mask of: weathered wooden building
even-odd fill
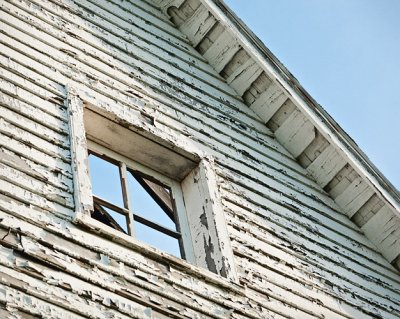
[[[2,0],[0,18],[0,318],[252,318],[400,318],[400,195],[368,160],[355,144],[305,91],[287,70],[220,0]],[[134,182],[140,185],[162,211],[156,219],[135,209]],[[107,180],[102,185],[122,198],[119,203],[103,198],[94,184],[97,175]],[[115,170],[119,186],[111,186],[106,171],[88,165],[91,157]],[[176,246],[175,256],[164,251],[164,242]],[[146,237],[147,232],[158,234],[153,239]]]

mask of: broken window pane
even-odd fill
[[[129,193],[134,213],[163,226],[171,229],[176,230],[176,225],[174,221],[173,204],[170,191],[169,189],[165,187],[150,181],[142,177],[138,177],[139,181],[130,173],[128,173],[128,185]],[[150,192],[156,199],[156,200],[148,193]],[[139,183],[140,180],[143,184]]]
[[[135,233],[135,237],[141,241],[158,248],[161,250],[174,255],[180,258],[182,258],[180,250],[179,240],[158,231],[141,223],[135,221],[134,224]]]
[[[92,191],[94,195],[103,199],[120,207],[124,207],[120,178],[119,170],[118,166],[95,155],[90,153],[89,158],[89,167],[92,184]]]
[[[94,209],[91,215],[92,217],[93,218],[113,228],[123,232],[128,233],[127,220],[125,216],[107,207],[103,206],[99,204],[94,199]]]

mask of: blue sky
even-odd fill
[[[224,0],[294,75],[311,95],[321,104],[356,142],[378,168],[399,190],[400,188],[400,101],[398,97],[400,90],[400,0],[253,0],[249,1],[239,0]]]

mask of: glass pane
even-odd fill
[[[180,248],[178,239],[173,238],[145,225],[135,221],[134,224],[135,237],[140,240],[157,248],[161,250],[176,256],[182,258],[180,251]]]
[[[120,207],[124,207],[122,193],[120,178],[119,169],[116,165],[100,158],[90,153],[89,158],[89,165],[92,184],[92,190],[94,195],[103,199]]]
[[[129,171],[128,176],[128,184],[129,194],[133,208],[134,214],[139,215],[146,219],[150,220],[165,227],[176,230],[176,226],[174,222],[166,213],[160,206],[152,197],[140,184],[133,176]],[[166,196],[170,198],[170,193],[163,188],[165,192]]]
[[[128,233],[127,220],[125,216],[109,208],[100,205],[95,202],[94,205],[94,209],[91,215],[92,217],[93,218],[101,222],[106,225],[123,232]]]

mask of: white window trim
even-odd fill
[[[190,172],[181,183],[183,198],[187,213],[185,217],[186,223],[190,227],[185,227],[185,236],[190,236],[189,242],[193,244],[188,247],[186,259],[190,264],[186,264],[186,268],[193,271],[191,264],[211,271],[233,282],[238,283],[239,279],[236,269],[224,212],[218,190],[212,156],[200,156],[197,167]],[[136,111],[125,110],[115,113],[114,107],[98,99],[90,100],[91,96],[84,91],[79,91],[75,86],[67,85],[67,106],[70,114],[69,120],[71,147],[71,162],[74,185],[75,216],[74,222],[83,226],[126,246],[155,258],[164,258],[172,262],[185,266],[185,261],[161,251],[154,247],[138,241],[133,237],[113,229],[90,217],[90,213],[93,209],[93,198],[88,163],[88,144],[86,136],[83,111],[86,103],[92,106],[101,105],[101,111],[128,123],[133,126],[140,124],[139,130],[155,136],[159,140],[165,137],[157,136],[153,127],[148,127],[148,123],[140,122],[130,114]],[[201,152],[191,149],[186,149],[186,145],[193,145],[189,143],[182,143],[181,150],[198,158]],[[211,250],[207,245],[210,240],[213,246]],[[86,96],[85,101],[79,96]]]

